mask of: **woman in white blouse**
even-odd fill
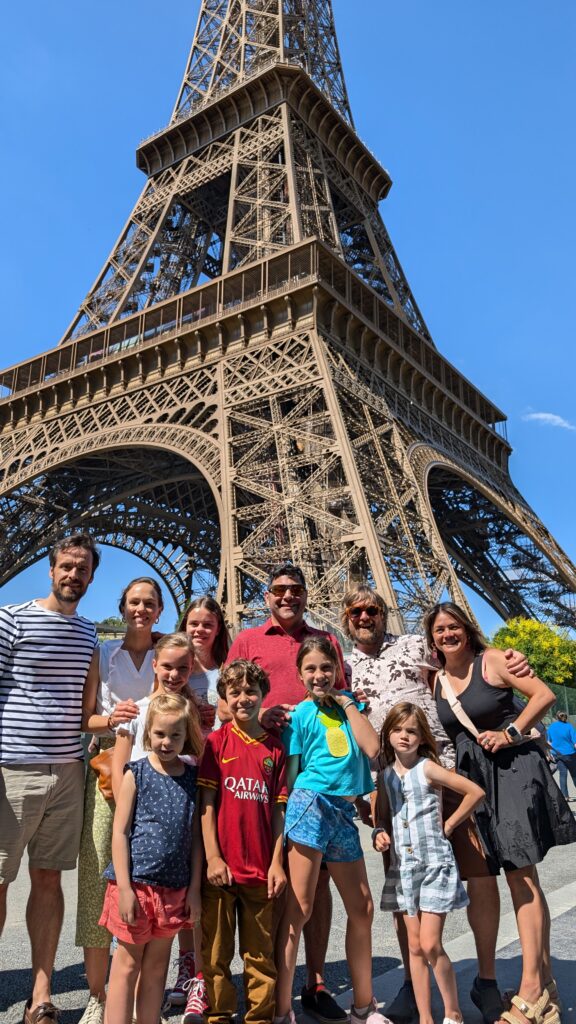
[[[83,729],[99,737],[101,750],[114,745],[114,727],[137,718],[138,703],[151,692],[154,680],[152,663],[154,646],[153,631],[163,609],[162,593],[156,581],[146,576],[131,581],[123,590],[118,608],[128,628],[123,639],[104,641],[99,648],[99,684],[85,690],[83,702]],[[105,987],[109,961],[110,933],[98,924],[106,889],[101,875],[111,858],[111,842],[114,802],[106,800],[98,790],[96,773],[89,766],[86,779],[84,821],[79,858],[76,945],[84,947],[84,959],[90,999],[79,1024],[102,1024],[104,1016]]]

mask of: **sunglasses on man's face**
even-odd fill
[[[283,597],[289,590],[293,597],[298,597],[304,594],[306,588],[300,584],[274,584],[269,587],[269,591],[274,597]]]
[[[368,606],[360,606],[352,607],[347,610],[347,614],[349,617],[354,619],[359,618],[362,613],[366,613],[370,617],[374,617],[378,615],[380,611],[379,607],[375,605]]]

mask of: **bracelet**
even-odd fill
[[[342,709],[342,710],[346,711],[350,706],[356,706],[355,701],[351,699],[349,699],[345,704],[341,705]]]
[[[504,734],[504,735],[506,739],[509,744],[514,744],[514,740],[513,739],[508,733],[506,729],[500,731]]]
[[[114,728],[112,720],[113,718],[113,712],[108,716],[107,723],[107,727],[109,731],[113,731]]]

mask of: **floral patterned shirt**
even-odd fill
[[[424,637],[411,634],[397,637],[390,634],[385,634],[380,651],[375,655],[363,653],[355,647],[347,658],[352,675],[353,689],[361,688],[366,693],[370,707],[369,720],[379,734],[388,711],[399,701],[410,701],[424,710],[432,732],[438,743],[440,760],[444,767],[451,769],[455,767],[455,751],[440,723],[435,702],[428,684],[428,674],[436,668],[430,658]]]

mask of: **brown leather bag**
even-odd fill
[[[91,758],[89,763],[92,769],[96,772],[98,779],[98,787],[103,797],[111,802],[114,798],[112,787],[112,760],[114,748],[115,747],[111,746],[100,750],[98,754]]]

